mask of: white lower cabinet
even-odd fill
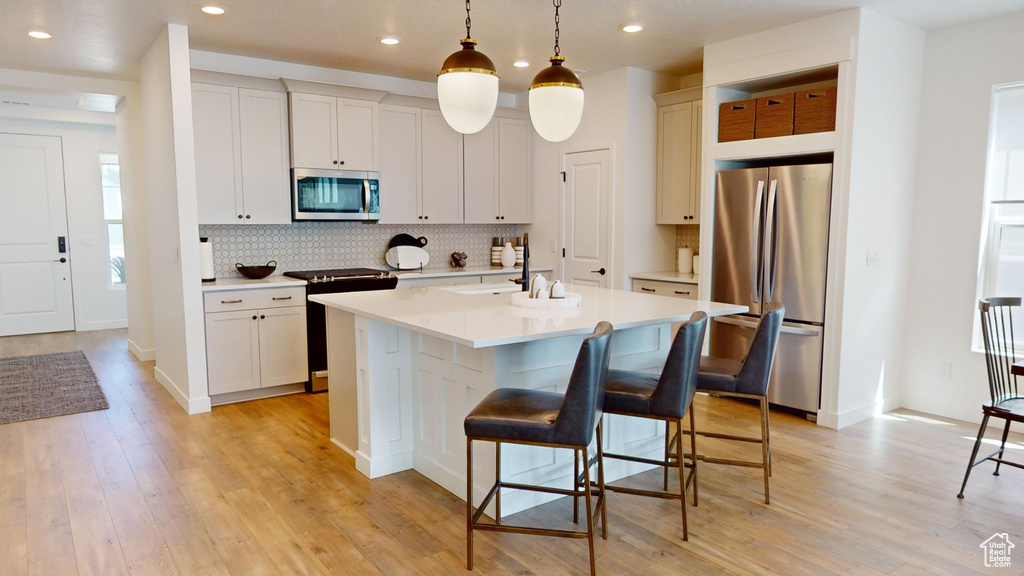
[[[632,292],[638,292],[687,299],[697,299],[697,285],[649,280],[632,279]]]
[[[205,314],[209,392],[210,396],[304,382],[309,378],[307,357],[306,306],[302,305],[217,312],[209,312]]]

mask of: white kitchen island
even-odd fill
[[[746,312],[746,306],[673,298],[571,285],[566,290],[582,294],[582,307],[566,311],[522,309],[510,304],[513,285],[473,285],[439,288],[416,288],[309,296],[311,300],[327,306],[331,440],[354,456],[357,468],[370,479],[412,468],[464,499],[466,447],[463,418],[483,397],[496,388],[515,387],[564,392],[581,342],[602,319],[613,323],[612,368],[659,371],[668,353],[673,322],[685,321],[698,309],[715,316]],[[566,487],[572,486],[572,452],[547,448],[507,445],[502,452],[503,481]],[[604,429],[606,450],[656,458],[662,453],[664,428],[653,421],[606,416]],[[493,444],[478,441],[474,454],[477,497],[489,490],[494,481]],[[503,513],[511,514],[555,498],[544,493],[508,491],[502,495]],[[609,481],[647,469],[644,465],[609,460],[605,474]]]

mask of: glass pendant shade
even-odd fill
[[[474,134],[485,128],[493,116],[496,107],[499,89],[499,78],[493,63],[487,56],[475,50],[476,41],[467,38],[461,42],[463,49],[449,56],[444,63],[438,75],[437,84],[439,107],[446,122],[456,131],[463,134]]]
[[[562,65],[564,58],[557,56],[551,58],[551,66],[537,74],[529,91],[529,108],[532,124],[541,137],[550,142],[561,142],[571,137],[580,124],[584,107],[584,91],[578,76],[570,69]]]

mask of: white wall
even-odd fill
[[[904,320],[907,290],[920,102],[925,33],[868,10],[862,10],[857,55],[846,246],[838,413],[842,421],[854,421],[901,406],[900,383]],[[867,265],[867,251],[878,251],[878,264]]]
[[[609,268],[612,288],[629,290],[628,273],[672,269],[675,244],[675,226],[655,226],[655,176],[657,117],[653,94],[678,89],[679,78],[633,68],[621,68],[584,78],[585,106],[580,126],[571,138],[561,143],[550,143],[535,135],[533,144],[534,196],[534,221],[529,230],[531,237],[531,255],[536,263],[555,267],[557,276],[561,277],[562,159],[565,153],[610,148],[612,160],[612,253]],[[549,249],[553,240],[558,248],[554,253]]]
[[[205,335],[198,248],[198,219],[187,26],[169,24],[148,50],[141,63],[141,96],[145,136],[145,165],[149,211],[149,238],[156,361],[155,376],[190,414],[210,410],[206,373]]]
[[[968,421],[981,421],[980,404],[989,400],[983,354],[972,351],[972,335],[976,314],[976,289],[983,210],[985,176],[992,89],[996,85],[1024,80],[1024,12],[928,32],[926,43],[920,130],[910,269],[910,289],[907,304],[903,378],[904,384],[903,405],[912,409]],[[939,377],[939,362],[952,363],[950,381]]]
[[[127,325],[125,287],[112,285],[110,281],[110,259],[107,251],[106,228],[104,223],[99,164],[101,153],[117,153],[118,149],[112,114],[84,113],[73,110],[33,110],[31,115],[13,105],[0,105],[0,132],[53,136],[61,137],[68,226],[69,257],[71,265],[76,330],[80,331],[122,328]],[[60,119],[56,121],[31,119],[31,116]],[[15,108],[21,118],[8,117]]]

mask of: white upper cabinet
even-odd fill
[[[420,130],[420,109],[416,108],[380,105],[381,189],[381,224],[399,224],[419,222],[420,210],[420,147],[421,143]]]
[[[291,92],[292,167],[301,168],[378,171],[379,167],[378,124],[379,107],[377,102]]]
[[[700,209],[702,104],[698,98],[700,92],[683,91],[658,96],[658,147],[656,184],[657,188],[657,206],[656,223],[661,224],[699,224]]]
[[[480,133],[465,136],[465,223],[529,223],[532,219],[531,167],[531,138],[532,128],[528,120],[495,117]]]
[[[287,159],[288,142],[286,102],[284,93],[193,83],[193,111],[199,224],[237,224],[241,223],[286,224],[290,222],[290,192]]]
[[[421,201],[422,218],[424,223],[444,224],[463,223],[463,136],[451,128],[444,119],[439,111],[424,109],[421,113],[421,172],[422,176]]]

